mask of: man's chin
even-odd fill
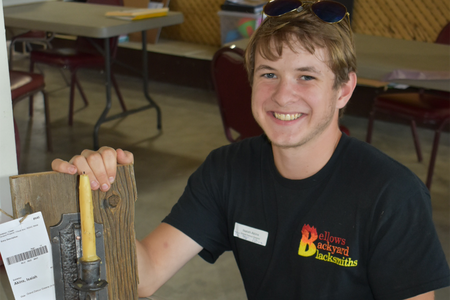
[[[271,142],[272,146],[282,149],[296,148],[301,146],[303,145],[311,139],[285,139],[275,138],[271,139],[269,135],[268,137],[269,141]]]

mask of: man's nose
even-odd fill
[[[280,107],[283,107],[293,102],[297,99],[296,92],[295,87],[294,89],[294,84],[291,80],[282,78],[278,82],[275,88],[274,89],[272,96],[272,101],[276,102]]]

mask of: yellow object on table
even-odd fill
[[[81,260],[89,262],[95,261],[100,259],[96,253],[96,241],[94,220],[93,205],[91,188],[88,176],[84,174],[80,175],[79,192],[80,213],[81,223],[81,230],[82,256]]]

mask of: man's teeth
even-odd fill
[[[288,121],[298,119],[298,118],[303,115],[299,113],[293,114],[286,114],[274,113],[274,115],[277,119],[285,121]]]

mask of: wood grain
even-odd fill
[[[137,198],[137,193],[133,165],[123,165],[118,166],[116,179],[109,192],[93,191],[94,215],[95,222],[104,225],[105,260],[108,285],[108,293],[109,299],[138,299],[137,288],[138,279],[135,240],[134,222],[135,216],[135,202]],[[41,210],[48,233],[50,227],[59,223],[62,214],[79,212],[78,197],[78,176],[51,172],[38,173],[14,176],[10,176],[10,182],[14,217],[18,218]]]

